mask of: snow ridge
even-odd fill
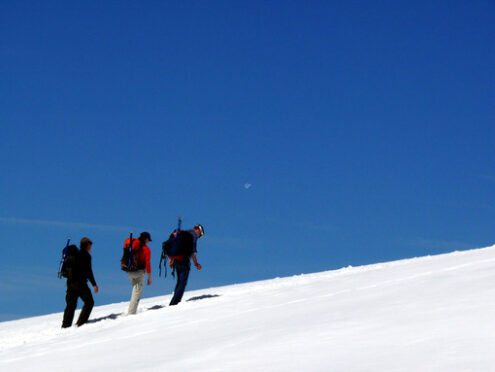
[[[82,328],[60,329],[62,313],[0,323],[0,371],[30,371],[34,368],[50,371],[65,371],[69,362],[71,370],[80,371],[132,371],[194,370],[207,371],[345,371],[489,371],[494,364],[495,328],[492,318],[495,311],[495,246],[487,248],[330,271],[187,292],[184,301],[176,307],[167,307],[171,295],[142,299],[137,316],[126,316],[127,302],[95,307],[89,323]]]

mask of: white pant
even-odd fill
[[[131,298],[129,305],[128,314],[136,314],[138,306],[140,300],[142,295],[143,287],[145,276],[145,270],[139,270],[132,272],[127,272],[130,281],[133,287]]]

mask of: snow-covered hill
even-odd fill
[[[124,316],[128,303],[95,307],[91,316],[92,322],[80,328],[60,329],[62,313],[0,323],[0,371],[7,371],[338,371],[495,371],[495,246],[489,248],[332,271],[237,285],[186,292],[185,301],[175,307],[167,307],[170,295],[142,300],[137,316]]]

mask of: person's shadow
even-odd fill
[[[121,313],[115,313],[102,317],[88,320],[87,323],[95,323],[100,322],[106,320],[114,320],[118,318],[120,316],[124,314],[123,312]],[[193,301],[197,301],[211,298],[220,297],[220,295],[216,294],[204,294],[206,295],[197,296],[187,299],[187,302]],[[167,307],[164,305],[155,305],[153,306],[146,309],[147,310],[157,310]]]
[[[197,301],[210,298],[220,297],[220,295],[216,294],[206,294],[204,295],[198,296],[190,298],[186,300],[187,302],[192,301]],[[148,310],[157,310],[167,307],[164,305],[155,305],[153,306],[146,309]]]
[[[220,297],[220,295],[216,294],[207,294],[199,296],[198,296],[187,299],[187,302],[192,301],[196,301],[211,298]]]
[[[87,323],[95,323],[100,322],[106,320],[114,320],[118,318],[120,316],[124,314],[122,313],[115,313],[102,317],[88,320]]]

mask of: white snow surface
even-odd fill
[[[170,295],[141,300],[138,315],[126,316],[127,302],[95,307],[90,318],[93,322],[79,328],[61,329],[62,313],[0,323],[0,371],[276,371],[495,371],[495,246],[487,248],[358,267],[350,267],[332,271],[187,292],[182,303],[174,307],[168,307]],[[153,285],[162,285],[168,289],[173,285],[168,278],[166,282],[155,280]]]

